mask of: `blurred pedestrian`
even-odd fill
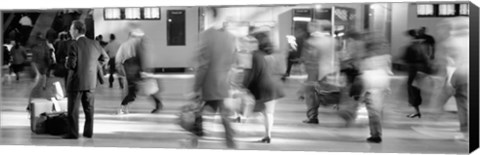
[[[20,77],[20,72],[24,70],[23,69],[25,63],[27,59],[27,53],[25,48],[18,42],[15,41],[11,43],[13,43],[13,47],[11,50],[12,59],[11,66],[13,71],[16,75],[16,80],[19,81]]]
[[[440,53],[442,53],[446,55],[445,59],[448,59],[449,64],[447,64],[447,76],[444,89],[444,94],[439,97],[441,97],[440,101],[442,105],[446,104],[449,98],[454,97],[456,101],[460,130],[461,134],[454,138],[469,142],[469,122],[468,118],[469,114],[469,53],[469,17],[457,17],[457,18],[445,19],[439,25],[440,34],[446,36],[446,39],[442,41],[437,49],[442,50]]]
[[[65,66],[66,59],[70,45],[74,42],[71,38],[71,36],[67,33],[69,32],[63,32],[59,33],[59,39],[55,44],[55,55],[57,63],[56,64],[54,70],[53,75],[57,77],[64,78],[64,81],[66,85],[67,81],[68,70]]]
[[[258,46],[258,50],[253,52],[252,63],[252,68],[246,70],[244,82],[244,86],[248,89],[255,98],[255,106],[253,110],[255,112],[261,112],[264,116],[265,134],[264,138],[259,141],[265,143],[270,143],[272,135],[271,134],[274,122],[274,114],[275,110],[276,100],[285,96],[278,83],[274,79],[273,73],[271,69],[273,64],[268,63],[265,57],[273,53],[273,49],[272,44],[269,37],[268,32],[255,32],[250,34],[257,39],[259,43]]]
[[[224,127],[227,147],[232,148],[237,148],[233,138],[234,131],[228,118],[230,111],[224,104],[224,99],[228,98],[229,94],[228,95],[229,86],[227,78],[228,78],[228,73],[234,62],[234,54],[236,46],[236,40],[234,35],[222,28],[223,21],[219,20],[220,12],[215,8],[209,8],[206,12],[209,18],[213,19],[212,26],[200,34],[199,47],[195,57],[197,63],[195,77],[195,81],[193,89],[196,98],[204,103],[204,107],[200,107],[202,112],[206,105],[217,111],[219,111],[222,119],[222,123]],[[197,115],[195,122],[197,136],[203,136],[203,120],[201,115]]]
[[[339,72],[339,68],[335,66],[334,43],[334,39],[328,31],[331,25],[329,21],[317,20],[310,23],[308,29],[310,33],[310,38],[307,39],[304,44],[304,48],[302,52],[302,57],[308,77],[300,93],[305,100],[307,107],[307,119],[303,121],[303,123],[314,124],[318,124],[318,108],[322,105],[326,105],[337,102],[339,89],[333,82],[331,78],[333,76]]]
[[[116,114],[129,114],[128,105],[136,100],[137,94],[140,89],[149,89],[147,87],[158,87],[158,81],[154,81],[157,85],[143,85],[140,88],[139,84],[146,81],[142,77],[142,72],[144,72],[143,59],[146,52],[144,32],[138,29],[136,29],[131,31],[129,35],[129,39],[125,42],[121,44],[115,57],[115,63],[116,68],[119,72],[120,76],[125,76],[127,81],[127,94],[124,98],[121,103],[121,107]],[[161,100],[159,96],[159,90],[154,90],[154,91],[143,94],[152,97],[155,103],[155,108],[150,113],[158,113],[163,107]]]
[[[419,77],[416,76],[422,76],[419,74],[424,74],[430,73],[429,64],[428,47],[422,43],[422,40],[416,39],[417,35],[416,31],[412,29],[412,30],[407,31],[407,35],[411,38],[411,42],[407,46],[405,50],[405,54],[403,58],[406,63],[407,63],[408,67],[408,78],[407,82],[408,100],[409,104],[415,108],[415,112],[406,116],[412,119],[416,117],[421,118],[420,106],[422,102],[421,90],[417,86],[413,86],[414,81]]]
[[[288,47],[287,64],[287,68],[286,72],[282,78],[282,80],[286,80],[286,78],[290,76],[290,73],[293,66],[299,64],[300,62],[300,52],[298,49],[298,45],[296,42],[296,38],[292,36],[287,36],[287,42],[289,46]]]
[[[363,89],[363,85],[360,76],[360,65],[361,56],[365,55],[366,46],[365,43],[364,34],[354,31],[350,31],[345,34],[347,48],[347,52],[350,56],[345,60],[341,62],[341,73],[346,76],[346,83],[344,88],[342,88],[340,102],[338,108],[338,112],[340,116],[344,119],[346,123],[345,127],[349,127],[354,124],[357,116],[358,108]]]
[[[32,53],[32,65],[35,65],[40,75],[40,79],[41,85],[43,89],[46,89],[46,85],[47,75],[50,65],[54,63],[54,61],[51,54],[51,48],[48,44],[48,43],[43,34],[39,33],[37,33],[36,37],[36,41],[34,45],[31,47]]]
[[[391,55],[388,54],[388,49],[385,40],[378,34],[374,32],[369,33],[366,39],[366,51],[365,55],[361,56],[360,65],[361,78],[363,89],[360,101],[365,103],[367,109],[369,121],[370,132],[370,136],[367,140],[367,142],[380,143],[382,140],[382,117],[384,100],[386,96],[390,90],[390,78],[393,74],[391,70]]]
[[[103,40],[103,35],[99,35],[95,38],[96,42],[97,40],[103,49],[108,43]]]
[[[120,44],[116,39],[116,38],[115,34],[110,34],[110,41],[105,48],[106,51],[110,58],[108,65],[110,75],[109,76],[109,87],[112,88],[113,86],[114,79],[114,75],[116,72],[115,61],[115,57],[120,46]],[[123,89],[123,81],[121,77],[119,75],[118,78],[118,82],[121,89]]]

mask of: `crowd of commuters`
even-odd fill
[[[349,30],[343,33],[345,53],[341,54],[337,51],[339,33],[331,33],[331,22],[323,20],[316,20],[309,22],[307,30],[297,36],[287,36],[289,48],[287,70],[283,77],[276,77],[273,72],[272,54],[278,52],[272,40],[271,30],[258,27],[250,27],[248,34],[239,38],[226,30],[221,11],[210,7],[206,13],[208,18],[213,19],[207,29],[200,33],[198,49],[195,53],[195,79],[192,88],[193,94],[192,99],[200,104],[200,113],[194,117],[195,135],[204,136],[202,111],[206,107],[210,107],[219,112],[225,133],[226,145],[230,148],[238,148],[234,139],[235,133],[230,116],[234,110],[224,102],[231,97],[233,88],[240,93],[249,107],[239,112],[242,116],[237,120],[246,119],[249,113],[258,112],[264,115],[265,135],[258,141],[271,144],[276,101],[284,97],[285,93],[280,80],[286,80],[290,75],[292,65],[303,64],[307,77],[297,94],[306,105],[306,119],[303,123],[318,124],[325,120],[318,118],[320,107],[334,106],[338,111],[338,115],[345,120],[347,128],[355,122],[360,105],[365,105],[368,115],[370,135],[365,141],[375,143],[382,143],[382,116],[385,99],[390,93],[390,80],[394,74],[391,67],[393,61],[385,38],[378,32]],[[74,20],[68,32],[61,32],[53,43],[49,41],[41,34],[36,35],[35,44],[31,47],[32,57],[31,65],[36,74],[36,86],[45,89],[52,68],[54,77],[64,78],[68,101],[68,116],[69,132],[64,138],[75,139],[79,138],[79,108],[81,104],[86,118],[83,137],[92,138],[94,131],[94,94],[98,82],[103,83],[105,67],[109,73],[109,87],[112,88],[116,75],[120,88],[124,89],[124,79],[127,93],[122,101],[118,114],[128,114],[128,107],[145,87],[150,87],[142,83],[156,84],[157,89],[141,93],[154,99],[155,107],[151,113],[159,113],[163,107],[160,95],[159,81],[155,80],[143,63],[147,53],[147,34],[137,28],[130,30],[128,39],[123,43],[116,40],[115,34],[110,34],[110,42],[105,42],[100,34],[95,40],[85,37],[86,30],[84,22]],[[461,131],[468,138],[468,46],[459,46],[459,42],[468,43],[468,20],[455,18],[441,23],[438,27],[446,33],[437,45],[434,38],[426,33],[426,28],[407,30],[406,35],[412,40],[405,47],[403,60],[408,67],[408,78],[407,82],[408,102],[414,108],[415,112],[406,116],[410,118],[421,118],[420,106],[423,101],[420,87],[417,80],[419,76],[443,76],[445,82],[441,101],[445,103],[448,97],[454,96],[457,102]],[[27,59],[27,51],[20,42],[13,40],[10,48],[4,47],[4,65],[10,65],[18,81]],[[245,41],[242,46],[250,46],[246,48],[238,45]],[[443,64],[434,62],[449,62]]]

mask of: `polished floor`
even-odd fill
[[[296,92],[304,76],[294,76],[285,83],[284,88],[288,96],[279,100],[276,109],[272,143],[264,144],[256,142],[263,136],[262,116],[254,116],[245,123],[233,123],[236,133],[239,149],[250,150],[345,152],[414,153],[431,153],[466,154],[468,150],[468,142],[462,141],[455,138],[458,134],[458,120],[454,110],[448,110],[440,115],[430,115],[428,111],[432,108],[432,104],[425,104],[423,108],[425,112],[421,119],[409,119],[404,116],[413,110],[407,104],[404,84],[406,76],[395,76],[392,85],[392,93],[384,104],[383,133],[383,142],[379,144],[366,143],[365,140],[369,134],[365,110],[360,110],[360,115],[355,126],[348,128],[343,127],[344,123],[335,113],[333,108],[320,108],[320,125],[311,125],[300,123],[305,117],[305,105],[297,99]],[[125,115],[114,115],[121,102],[122,91],[115,82],[115,88],[109,88],[105,85],[100,85],[96,92],[94,139],[81,138],[77,140],[65,140],[55,136],[34,134],[30,131],[28,114],[25,110],[27,103],[26,94],[33,81],[24,77],[19,81],[6,82],[2,85],[0,121],[0,145],[21,145],[119,147],[150,148],[190,148],[188,141],[190,135],[179,127],[176,123],[177,114],[181,106],[189,103],[184,95],[189,92],[192,82],[191,75],[169,75],[158,75],[158,79],[162,77],[164,110],[158,114],[149,114],[153,107],[153,101],[146,97],[139,97],[131,106],[131,114]],[[223,133],[219,118],[209,112],[205,126],[208,134],[199,140],[199,149],[226,149],[222,136]],[[452,109],[453,101],[450,101],[445,109]],[[83,125],[83,115],[81,115],[81,128]]]

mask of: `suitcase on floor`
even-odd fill
[[[28,107],[28,111],[30,115],[30,124],[32,132],[36,133],[37,134],[41,134],[46,133],[46,125],[47,115],[41,115],[44,113],[62,112],[66,112],[67,110],[67,100],[65,99],[60,100],[55,103],[49,100],[43,99],[34,99],[29,103]]]

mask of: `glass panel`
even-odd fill
[[[121,12],[119,8],[108,8],[110,9],[105,9],[105,19],[120,19]]]
[[[469,15],[469,4],[460,4],[460,15]]]
[[[125,18],[128,19],[140,19],[140,8],[126,8],[125,11]]]
[[[433,4],[419,4],[421,5],[417,5],[417,14],[420,15],[434,15],[434,9]]]
[[[144,18],[147,19],[160,19],[160,8],[144,8]]]
[[[453,4],[440,4],[439,7],[439,15],[455,15],[455,5]]]

